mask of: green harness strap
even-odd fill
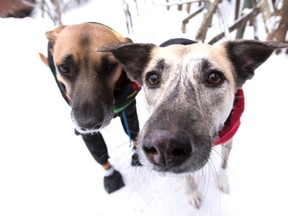
[[[138,93],[141,89],[136,82],[132,82],[128,84],[124,90],[123,88],[123,94],[119,97],[115,99],[116,101],[115,100],[114,110],[114,114],[117,114],[121,112],[127,107],[128,107],[135,98]]]

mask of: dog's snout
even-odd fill
[[[101,122],[95,125],[95,126],[91,124],[91,126],[86,125],[85,127],[80,127],[81,130],[85,132],[88,131],[94,131],[100,129],[103,123]]]
[[[104,115],[97,115],[93,114],[89,115],[84,115],[84,113],[81,113],[81,114],[73,116],[75,121],[76,127],[77,128],[81,129],[80,130],[79,132],[88,132],[86,133],[92,132],[98,130],[103,126],[104,122]]]
[[[81,101],[80,102],[72,104],[72,107],[71,116],[76,127],[75,128],[81,133],[92,133],[106,126],[110,122],[113,117],[113,108],[109,109],[110,106],[101,105],[101,103],[80,103]]]
[[[179,166],[191,155],[192,151],[192,146],[190,143],[188,138],[179,136],[179,134],[172,133],[171,131],[165,130],[155,130],[147,135],[143,142],[142,148],[149,162],[155,165],[162,167],[170,168],[172,167]]]

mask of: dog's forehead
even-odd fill
[[[196,60],[201,59],[205,59],[213,61],[220,64],[222,62],[227,61],[227,56],[225,48],[222,46],[214,46],[206,44],[198,43],[194,43],[196,44],[186,45],[171,45],[167,47],[157,47],[153,50],[152,54],[152,58],[159,59],[164,59],[168,62],[170,61],[175,63],[175,61],[185,63],[185,61],[188,61],[196,59]]]
[[[93,55],[93,56],[102,55],[101,53],[95,52],[95,50],[97,47],[109,44],[110,45],[117,45],[121,44],[121,40],[120,36],[111,29],[105,26],[100,24],[88,23],[73,25],[69,25],[64,28],[57,36],[57,40],[55,42],[53,49],[57,56],[55,56],[56,60],[58,59],[60,62],[63,57],[71,54],[72,55],[82,56]]]
[[[166,65],[168,69],[169,68],[176,66],[177,67],[180,65],[186,67],[192,67],[203,62],[209,62],[216,70],[216,68],[222,71],[229,77],[233,79],[234,74],[232,65],[228,57],[226,49],[224,45],[220,45],[214,46],[208,44],[198,43],[188,45],[172,45],[165,47],[155,47],[151,53],[151,58],[152,60],[146,68],[148,71],[156,67],[160,61]]]
[[[59,34],[57,40],[61,40],[61,39],[65,40],[69,39],[69,40],[74,42],[78,39],[80,42],[82,41],[81,45],[86,45],[85,40],[89,40],[91,44],[92,43],[106,44],[107,42],[119,44],[120,43],[119,39],[121,38],[115,31],[105,26],[100,24],[90,23],[82,23],[84,24],[69,25],[64,28]]]

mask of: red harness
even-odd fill
[[[234,103],[233,108],[230,115],[224,124],[224,126],[218,133],[218,139],[213,143],[213,147],[214,146],[221,144],[225,144],[227,142],[234,136],[238,129],[241,123],[240,120],[241,116],[244,111],[245,102],[244,98],[244,94],[243,89],[238,89],[235,95],[235,99]]]

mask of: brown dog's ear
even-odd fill
[[[229,41],[225,43],[225,47],[229,57],[231,61],[235,68],[237,75],[237,87],[241,87],[245,82],[246,80],[251,79],[254,75],[254,70],[258,67],[268,59],[275,49],[288,47],[288,44],[281,43],[263,42],[252,40],[240,40],[238,41]]]
[[[38,53],[41,60],[47,67],[48,65],[48,61],[47,57],[43,54],[42,53]]]
[[[46,37],[50,42],[54,43],[56,40],[59,32],[63,30],[66,26],[65,25],[61,25],[59,26],[53,30],[51,31],[47,31],[46,33]]]
[[[117,46],[104,46],[97,48],[97,51],[102,52],[111,52],[117,60],[122,66],[126,72],[129,78],[133,81],[136,81],[141,87],[143,84],[142,74],[150,59],[150,55],[152,50],[156,45],[152,44],[148,44],[132,43],[133,44],[128,44]]]
[[[134,42],[129,38],[121,38],[120,41],[121,39],[121,43],[125,44],[132,43]]]

